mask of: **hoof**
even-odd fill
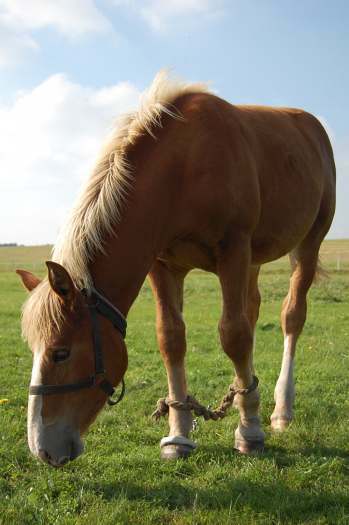
[[[272,416],[271,419],[271,427],[273,431],[278,432],[284,432],[289,426],[291,422],[291,419],[286,417],[282,417]]]
[[[182,458],[185,459],[189,457],[193,452],[194,449],[192,447],[184,445],[173,445],[169,444],[162,447],[161,450],[160,455],[161,459],[166,460],[174,460]]]
[[[167,436],[161,440],[160,444],[161,452],[160,454],[162,459],[169,460],[177,459],[182,458],[188,458],[192,453],[196,446],[195,442],[186,437],[182,436]]]
[[[235,444],[234,448],[238,451],[243,454],[258,454],[263,452],[264,450],[264,440],[260,441],[248,441],[243,439],[239,439],[235,438]]]

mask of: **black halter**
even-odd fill
[[[127,323],[126,320],[119,310],[96,290],[93,287],[90,292],[85,289],[81,290],[82,294],[88,298],[88,308],[91,316],[93,344],[95,363],[95,368],[94,375],[82,381],[75,383],[59,385],[31,385],[29,388],[29,395],[43,395],[64,394],[80,390],[97,386],[103,390],[108,396],[108,405],[114,405],[121,401],[124,396],[125,390],[125,383],[122,377],[122,389],[119,397],[115,400],[112,399],[115,389],[105,376],[105,371],[103,361],[102,347],[100,329],[98,314],[103,316],[108,319],[125,339]],[[98,377],[103,379],[98,381]]]

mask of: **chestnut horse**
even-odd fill
[[[259,418],[259,395],[252,364],[254,332],[260,305],[258,276],[261,265],[290,253],[292,272],[289,291],[283,303],[281,320],[284,337],[284,349],[281,371],[275,389],[275,408],[271,418],[272,429],[283,431],[291,421],[294,396],[293,364],[297,341],[306,318],[306,296],[318,269],[319,247],[331,224],[335,208],[335,164],[329,139],[323,127],[313,115],[298,109],[232,105],[212,94],[202,85],[188,85],[171,81],[161,72],[144,96],[138,111],[125,117],[106,143],[98,161],[53,251],[53,262],[48,262],[48,278],[41,280],[29,272],[18,270],[26,287],[31,293],[23,309],[22,332],[33,352],[33,366],[28,411],[28,441],[32,453],[51,465],[59,466],[79,455],[82,450],[81,438],[116,386],[122,381],[127,367],[127,352],[123,337],[126,317],[148,273],[157,306],[157,338],[168,377],[169,435],[161,441],[161,453],[164,458],[185,457],[196,446],[189,436],[192,425],[192,412],[185,408],[188,396],[184,362],[186,350],[185,327],[182,315],[184,277],[194,268],[217,273],[222,290],[223,306],[219,329],[222,347],[235,366],[236,405],[241,416],[235,435],[235,447],[244,453],[263,448],[264,437]]]

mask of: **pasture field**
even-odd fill
[[[47,257],[49,247],[0,249],[0,357],[0,525],[43,524],[154,524],[184,525],[188,524],[285,525],[307,524],[312,525],[349,525],[349,273],[348,264],[336,272],[336,262],[322,258],[330,270],[329,278],[314,285],[309,297],[307,323],[299,342],[296,363],[296,393],[295,420],[285,434],[271,434],[269,420],[273,407],[273,391],[280,367],[283,341],[279,323],[280,306],[288,285],[288,272],[284,260],[266,266],[259,281],[263,300],[257,331],[256,372],[260,380],[262,422],[266,433],[266,450],[261,456],[241,456],[233,451],[233,433],[237,424],[237,414],[234,410],[221,422],[199,422],[193,436],[200,446],[188,461],[162,462],[159,457],[159,439],[166,434],[167,422],[154,423],[150,417],[158,398],[166,394],[166,377],[156,345],[153,301],[148,284],[144,286],[130,314],[127,341],[129,352],[129,369],[126,375],[126,396],[120,405],[103,411],[86,437],[84,455],[62,469],[55,470],[39,463],[30,456],[26,441],[26,418],[27,390],[31,367],[31,356],[20,336],[20,308],[26,294],[11,267],[18,262],[36,264],[39,274],[43,274],[42,260]],[[190,392],[202,402],[214,406],[219,402],[232,378],[232,366],[220,348],[216,326],[220,315],[220,295],[216,276],[193,271],[185,283],[185,315],[188,339],[187,368]],[[349,252],[349,241],[327,241],[322,251]]]
[[[9,272],[13,271],[17,268],[27,269],[34,272],[39,271],[44,271],[45,268],[44,261],[50,259],[51,245],[42,245],[38,246],[0,247],[0,272]],[[340,240],[327,240],[323,242],[320,252],[321,256],[321,261],[328,270],[349,270],[349,240],[345,239]],[[281,270],[288,271],[288,257],[284,257],[279,260],[265,266],[265,270],[269,271]]]

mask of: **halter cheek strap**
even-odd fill
[[[125,318],[118,309],[103,296],[93,287],[89,292],[85,289],[80,291],[88,300],[88,307],[91,319],[94,356],[94,375],[82,381],[70,384],[56,385],[31,385],[29,389],[29,395],[51,395],[64,394],[78,391],[82,389],[91,388],[97,386],[103,390],[108,396],[108,405],[114,405],[120,402],[124,396],[125,392],[125,383],[122,377],[122,387],[121,392],[117,399],[113,401],[112,396],[115,392],[114,387],[105,376],[105,372],[102,349],[102,342],[98,314],[108,319],[125,339],[127,323]]]
[[[81,293],[92,300],[93,300],[93,304],[88,306],[91,308],[94,307],[99,314],[107,318],[125,339],[126,335],[127,321],[121,312],[109,301],[94,288],[91,288],[91,290],[89,293],[86,289],[82,289]]]
[[[125,386],[124,379],[122,379],[122,390],[117,400],[113,400],[112,397],[115,391],[114,387],[105,376],[105,370],[103,361],[102,344],[98,314],[99,314],[110,320],[113,325],[121,334],[123,338],[125,337],[127,324],[126,320],[118,309],[115,307],[96,290],[92,289],[89,298],[93,300],[93,303],[88,305],[91,318],[93,343],[95,360],[95,379],[97,383],[98,377],[102,377],[102,381],[98,382],[98,386],[108,395],[108,405],[114,405],[121,401],[125,392]],[[83,295],[87,295],[86,290],[82,290]]]

